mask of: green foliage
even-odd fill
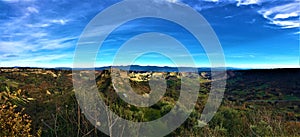
[[[152,108],[147,108],[145,112],[145,117],[146,121],[150,121],[155,120],[161,117],[161,114],[159,110],[151,109]]]
[[[245,117],[243,113],[238,111],[237,110],[226,107],[222,107],[216,114],[212,120],[209,124],[212,128],[224,129],[222,132],[224,131],[228,136],[242,136],[247,128],[245,124],[248,122],[246,120],[245,122]]]
[[[271,126],[269,125],[268,124],[268,123],[264,121],[261,121],[255,125],[251,125],[250,127],[253,132],[255,135],[264,136],[272,136],[273,130]]]
[[[189,137],[210,136],[300,136],[300,112],[298,99],[300,95],[294,91],[299,88],[299,80],[294,78],[275,81],[264,76],[259,76],[265,73],[256,74],[252,73],[236,72],[236,77],[229,78],[224,99],[221,106],[209,124],[199,120],[204,107],[206,103],[211,84],[209,79],[200,79],[200,84],[199,97],[195,109],[184,123],[172,133],[166,136],[189,136]],[[22,73],[1,73],[0,79],[1,84],[0,101],[2,108],[0,108],[0,136],[18,136],[21,132],[23,136],[96,136],[105,136],[102,132],[98,131],[85,117],[78,106],[77,101],[72,86],[72,78],[70,71],[64,71],[50,70],[59,77],[54,77],[50,74]],[[174,106],[180,94],[181,82],[179,78],[175,77],[171,77],[167,78],[167,89],[163,98],[151,107],[147,108],[139,107],[131,105],[121,100],[114,91],[108,71],[96,72],[99,74],[96,80],[100,95],[115,113],[123,118],[132,121],[151,121],[159,118],[167,114]],[[131,81],[134,90],[139,94],[150,93],[148,82]],[[167,128],[164,122],[156,125],[162,129]],[[290,101],[291,102],[277,101],[270,101],[270,99],[276,100],[281,99]],[[156,132],[155,127],[146,130],[150,132]],[[206,126],[199,127],[201,123]],[[100,123],[105,125],[106,123]]]

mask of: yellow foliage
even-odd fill
[[[30,132],[31,132],[31,122],[32,122],[30,118],[27,114],[23,114],[23,110],[19,111],[21,112],[16,112],[17,105],[10,105],[2,104],[0,110],[0,136],[25,136],[30,137],[32,136]]]
[[[27,100],[23,98],[21,94],[22,93],[21,89],[15,92],[11,92],[7,87],[5,91],[0,92],[0,136],[3,137],[13,136],[16,137],[21,136],[32,137],[31,130],[31,125],[32,121],[30,117],[26,114],[22,113],[24,112],[24,107],[22,110],[18,111],[18,106],[14,103],[19,102],[27,102]]]

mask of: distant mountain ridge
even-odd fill
[[[212,68],[206,67],[201,68],[185,67],[179,67],[161,66],[148,66],[132,65],[129,65],[125,66],[109,66],[90,68],[76,68],[64,67],[48,68],[30,67],[21,67],[17,66],[13,67],[0,67],[2,69],[10,69],[14,68],[25,69],[46,69],[65,70],[99,70],[97,71],[106,70],[112,68],[117,68],[122,70],[131,71],[136,71],[151,72],[149,71],[156,72],[179,72],[179,70],[184,72],[188,72],[195,71],[195,69],[199,71],[211,71]],[[226,70],[246,70],[244,69],[230,67],[226,67]],[[216,71],[219,70],[224,70],[220,68],[214,68],[212,69]]]
[[[178,67],[162,66],[148,66],[132,65],[128,65],[126,66],[108,66],[104,67],[88,68],[73,68],[73,70],[106,70],[112,68],[117,68],[122,70],[133,71],[141,71],[150,72],[148,71],[157,72],[179,72],[179,70],[184,72],[188,72],[196,70],[195,69],[199,71],[211,71],[212,68],[206,67],[201,68],[185,67]],[[234,68],[230,67],[226,67],[226,70],[244,70],[242,69]],[[215,68],[212,70],[224,70],[220,68],[219,68]]]

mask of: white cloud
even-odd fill
[[[295,28],[300,27],[300,22],[295,20],[293,21],[278,21],[274,20],[271,22],[275,25],[281,26],[283,28]]]
[[[2,0],[0,1],[9,2],[15,2],[20,0]]]
[[[63,19],[55,19],[50,21],[53,23],[55,23],[59,24],[64,25],[68,22],[70,21]]]
[[[50,26],[50,24],[48,23],[39,23],[35,24],[25,24],[26,27],[35,28],[42,28]]]
[[[22,52],[22,46],[23,46],[22,42],[18,41],[19,42],[5,41],[0,41],[0,50],[3,54],[3,52],[6,53],[17,53]]]
[[[33,13],[39,13],[39,9],[38,11],[35,7],[27,7],[28,12]]]
[[[73,51],[69,51],[70,47],[74,47],[77,39],[80,32],[77,32],[76,28],[70,33],[61,28],[62,26],[74,20],[81,21],[82,19],[87,20],[84,16],[89,15],[100,9],[94,8],[87,8],[89,5],[81,7],[76,7],[64,10],[64,14],[59,14],[62,9],[59,0],[56,4],[41,2],[34,2],[37,0],[0,0],[0,1],[13,8],[13,10],[0,11],[7,19],[0,21],[0,66],[14,66],[18,65],[23,66],[39,66],[43,67],[52,66],[64,66],[64,64],[58,64],[60,63],[71,62],[64,59],[67,57],[73,57]],[[77,23],[76,26],[84,28],[85,24],[81,23]],[[50,7],[42,10],[43,6]],[[68,56],[65,56],[66,52],[70,52]],[[13,55],[17,55],[19,57],[13,57]],[[67,26],[68,29],[71,26]],[[50,61],[48,62],[42,62],[44,61]]]
[[[40,38],[43,37],[48,36],[48,34],[43,32],[39,32],[37,33],[32,33],[31,36],[36,38]]]
[[[270,8],[264,8],[258,11],[262,16],[268,20],[269,20],[269,23],[272,24],[279,26],[283,28],[295,28],[300,27],[300,23],[299,19],[300,13],[299,1],[294,1],[292,2]]]
[[[19,41],[0,41],[0,52],[3,54],[22,54],[34,51],[49,50],[60,50],[69,48],[75,45],[74,44],[72,41],[75,39],[77,39],[77,37],[70,37],[55,39],[50,39],[44,38],[48,36],[48,35],[49,34],[40,32],[41,33],[38,33],[26,34],[31,37],[29,38],[25,38]],[[22,33],[21,33],[17,35],[26,35]]]
[[[73,39],[77,39],[77,37],[65,37],[67,38],[53,39],[50,40],[46,39],[41,39],[38,41],[37,41],[40,45],[39,49],[43,49],[52,50],[57,49],[68,48],[72,46],[75,46],[69,41],[75,40]],[[65,42],[68,41],[70,42]]]
[[[1,1],[9,3],[24,2],[32,2],[36,0],[0,0]]]
[[[177,3],[181,1],[178,0],[165,0],[171,3]]]
[[[18,41],[0,41],[0,49],[1,53],[8,54],[16,54],[25,53],[29,51],[33,51],[37,49],[39,49],[38,45],[28,43],[26,40],[22,40]]]
[[[260,4],[261,1],[259,0],[236,0],[237,2],[237,6],[246,5]]]
[[[203,1],[210,2],[219,2],[219,0],[205,0]]]
[[[275,15],[274,19],[284,19],[292,17],[296,17],[299,16],[297,12],[293,12],[291,13],[283,14],[279,14]]]
[[[70,21],[66,19],[51,19],[53,20],[49,20],[41,21],[41,23],[31,24],[25,24],[26,27],[35,28],[44,28],[48,27],[52,25],[58,24],[59,25],[64,25]]]

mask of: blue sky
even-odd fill
[[[269,68],[290,67],[299,68],[299,47],[300,23],[299,19],[300,11],[299,0],[167,0],[167,2],[174,3],[179,3],[188,5],[202,14],[211,25],[219,39],[225,54],[226,66],[230,67],[249,68]],[[85,27],[91,19],[104,9],[118,2],[120,2],[116,0],[24,0],[0,0],[0,67],[20,66],[43,67],[72,67],[74,53],[78,39]],[[99,54],[97,58],[96,66],[103,66],[110,65],[116,51],[120,48],[119,44],[126,41],[131,36],[137,33],[145,32],[154,30],[173,35],[182,41],[193,57],[199,67],[209,67],[210,65],[204,52],[186,31],[179,26],[166,21],[157,19],[145,18],[131,21],[121,26],[113,32],[101,48],[101,55]],[[147,65],[172,66],[172,61],[161,55],[153,53],[149,53],[138,58],[134,64]],[[143,47],[152,46],[153,42],[149,41],[137,46]],[[134,54],[134,49],[128,51],[128,54]],[[171,49],[172,44],[168,46],[165,50]],[[179,51],[174,51],[174,54],[179,54]]]

